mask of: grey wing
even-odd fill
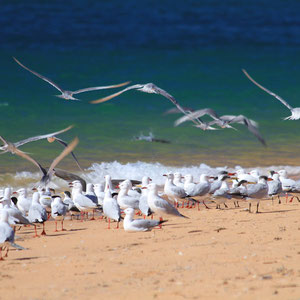
[[[253,126],[250,121],[246,118],[244,116],[244,123],[247,127],[250,132],[265,146],[267,146],[265,141],[259,132],[256,126]]]
[[[219,120],[219,118],[215,111],[209,108],[205,108],[205,109],[198,110],[191,113],[187,115],[182,117],[175,121],[174,126],[177,126],[182,123],[189,120],[194,120],[200,118],[205,115],[207,114],[213,118],[213,119],[218,120]]]
[[[181,111],[176,107],[172,107],[174,108],[171,108],[164,112],[163,115],[174,114],[181,113]],[[183,109],[187,112],[193,112],[194,110],[190,108],[186,107],[183,107]]]
[[[101,103],[105,102],[113,98],[118,96],[123,93],[129,90],[134,89],[142,88],[145,85],[139,84],[135,84],[137,85],[133,85],[126,88],[118,92],[103,98],[102,98],[92,101],[89,102],[93,104]]]
[[[70,126],[64,129],[53,133],[42,135],[37,136],[28,138],[24,140],[14,143],[15,147],[17,147],[17,148],[27,143],[36,141],[42,139],[53,137],[56,135],[60,134],[69,130],[74,127],[73,126],[73,125]]]
[[[28,213],[28,217],[29,221],[33,223],[35,222],[39,222],[46,221],[47,219],[47,214],[45,209],[42,209],[42,207],[36,206],[31,206]]]
[[[225,116],[221,116],[220,119],[225,121],[229,123],[235,123],[244,124],[244,119],[246,118],[251,125],[257,127],[258,127],[258,123],[253,120],[247,118],[243,115],[233,116],[235,115],[223,115]]]
[[[47,174],[53,173],[53,170],[58,163],[74,149],[77,145],[79,141],[80,140],[76,137],[69,145],[69,146],[65,148],[63,152],[56,158],[55,159],[50,166],[48,170]]]
[[[77,94],[85,92],[97,90],[108,89],[120,87],[126,85],[130,83],[130,81],[128,81],[126,82],[114,85],[105,86],[91,87],[77,90],[72,92],[72,94]]]
[[[68,172],[57,168],[55,168],[54,173],[56,176],[66,181],[73,182],[71,181],[79,180],[81,182],[83,189],[83,191],[86,191],[86,181],[82,178],[79,176]]]
[[[251,81],[260,88],[269,94],[273,96],[289,109],[292,110],[293,108],[282,98],[276,94],[264,87],[255,81],[246,71],[247,70],[242,69],[242,70],[249,80]]]
[[[32,70],[25,66],[14,57],[13,58],[19,65],[25,69],[38,77],[43,80],[47,82],[58,90],[63,93],[65,91],[60,87],[59,87],[56,83],[42,75]]]
[[[82,172],[83,170],[81,167],[77,158],[73,152],[73,151],[69,154],[71,154],[75,161],[78,167]],[[56,137],[55,136],[55,140],[61,144],[65,147],[68,147],[68,144],[64,141]]]
[[[162,199],[159,199],[154,201],[154,205],[159,208],[163,209],[167,214],[170,214],[179,216],[181,215],[175,207],[168,202]]]
[[[36,165],[40,170],[43,174],[44,176],[47,172],[37,161],[32,158],[27,154],[20,150],[16,148],[14,151],[17,155],[24,158],[25,159],[26,159]]]
[[[137,219],[132,221],[132,224],[134,227],[143,229],[144,228],[145,230],[149,230],[154,227],[159,225],[160,223],[159,221],[155,220],[149,220]]]

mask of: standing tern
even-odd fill
[[[251,81],[260,88],[269,94],[273,96],[289,109],[291,112],[291,116],[284,118],[284,120],[296,120],[300,119],[300,107],[294,108],[289,105],[285,100],[271,91],[267,89],[255,81],[246,71],[247,70],[242,69],[242,70],[249,80]]]
[[[63,89],[54,82],[53,81],[38,73],[32,70],[25,66],[19,61],[15,58],[13,57],[16,63],[17,63],[22,67],[28,71],[35,75],[41,79],[47,82],[55,88],[61,92],[61,95],[57,95],[55,96],[66,100],[77,100],[81,101],[78,99],[73,97],[73,95],[85,92],[97,90],[108,89],[120,87],[130,83],[129,81],[120,84],[105,86],[92,87],[81,89],[75,91],[71,91],[65,90]]]

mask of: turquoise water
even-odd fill
[[[118,1],[98,3],[91,1],[87,7],[80,1],[74,1],[74,11],[65,10],[69,4],[51,1],[40,4],[36,1],[29,1],[25,4],[20,1],[6,2],[2,8],[5,13],[0,19],[1,31],[0,108],[1,114],[0,123],[1,135],[13,142],[32,136],[59,130],[73,123],[76,127],[60,137],[68,142],[77,135],[81,141],[74,152],[85,169],[95,162],[159,162],[169,165],[197,165],[203,162],[213,166],[233,166],[240,164],[245,166],[298,165],[300,123],[296,121],[282,121],[290,113],[281,103],[252,84],[240,70],[244,67],[256,80],[285,99],[293,106],[298,106],[299,82],[300,42],[296,11],[300,6],[293,1],[275,1],[272,8],[268,8],[267,1],[261,2],[261,9],[257,12],[255,3],[238,5],[234,0],[224,4],[218,1],[200,3],[189,0],[185,5],[179,1],[169,10],[170,4],[147,1],[142,5],[130,0],[126,5]],[[65,88],[71,90],[91,86],[112,84],[130,80],[133,84],[152,82],[171,93],[181,105],[196,109],[211,107],[221,114],[243,114],[259,123],[261,133],[269,146],[265,148],[241,125],[234,126],[239,130],[202,131],[186,123],[178,127],[172,127],[177,115],[162,116],[163,112],[172,107],[172,103],[160,96],[131,91],[106,103],[93,105],[88,102],[110,94],[113,90],[79,94],[80,102],[65,101],[53,96],[58,94],[54,88],[23,69],[12,60],[13,55],[27,66],[50,78]],[[47,166],[62,149],[60,145],[41,141],[26,145],[22,149]],[[28,162],[8,154],[0,155],[1,173],[36,169]],[[150,132],[157,138],[169,140],[170,144],[151,143],[144,141],[134,141],[133,137],[142,133],[146,135]],[[76,166],[69,156],[60,167],[76,171]],[[149,13],[149,4],[153,9]]]

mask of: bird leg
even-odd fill
[[[151,216],[151,220],[153,220],[153,213]]]
[[[163,220],[163,218],[161,216],[159,220],[160,220],[161,223]],[[159,229],[162,229],[162,224],[160,224],[159,227]]]
[[[116,229],[119,229],[119,221],[117,221],[117,224]]]
[[[7,250],[5,255],[4,256],[4,257],[8,257],[9,247],[7,247]]]
[[[289,203],[293,202],[294,196],[292,196],[289,202],[291,202]]]
[[[206,209],[210,209],[210,207],[208,207],[204,201],[203,199],[203,203]]]
[[[197,205],[198,207],[198,211],[200,211],[200,203],[198,201]]]
[[[272,204],[273,206],[273,195],[271,196]]]
[[[48,220],[49,220],[51,216],[51,213],[48,213],[47,221]]]
[[[2,247],[0,247],[0,261],[3,261],[4,260],[2,256]]]
[[[185,202],[183,199],[182,204],[182,208],[184,208]]]
[[[93,208],[92,214],[92,218],[89,220],[95,220],[94,215],[95,210]]]
[[[256,213],[259,213],[258,209],[259,207],[259,201],[257,204],[257,208]]]
[[[108,218],[108,225],[107,229],[110,229],[110,218]]]
[[[225,204],[227,203],[224,203],[225,208],[227,208],[229,207]]]
[[[281,200],[279,194],[277,195],[278,199],[278,204],[281,204]]]
[[[63,221],[65,220],[62,220],[61,223],[61,231],[67,231],[67,230],[63,228]]]
[[[81,222],[83,222],[84,216],[84,212],[81,212]]]
[[[57,227],[57,221],[55,219],[55,231],[53,232],[58,232]]]
[[[36,225],[34,225],[35,234],[34,237],[39,237],[37,234]]]
[[[286,191],[286,204],[288,200],[288,193]]]
[[[249,203],[249,213],[251,213],[251,203]]]
[[[45,228],[45,223],[43,223],[43,230],[41,234],[42,235],[46,235]]]

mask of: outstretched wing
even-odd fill
[[[242,69],[242,70],[249,80],[251,81],[260,88],[269,94],[273,96],[277,99],[284,105],[289,109],[292,110],[293,108],[283,99],[282,98],[271,91],[267,89],[255,81],[246,71],[247,70]]]
[[[14,143],[15,147],[17,147],[17,148],[27,143],[36,141],[38,140],[47,138],[52,137],[56,135],[60,134],[69,130],[74,127],[73,126],[73,125],[70,126],[62,130],[52,133],[44,135],[41,135],[29,138],[18,142]]]
[[[48,175],[53,174],[53,170],[58,163],[74,149],[77,145],[79,141],[80,140],[76,137],[63,151],[58,157],[54,159],[54,160],[50,166],[48,171]]]
[[[126,82],[114,85],[105,86],[91,87],[77,90],[72,92],[72,94],[77,94],[85,92],[98,90],[107,89],[115,88],[120,87],[126,85],[130,83],[130,81],[128,81]]]
[[[31,162],[38,167],[43,174],[44,176],[47,172],[37,161],[32,158],[27,154],[20,150],[16,148],[15,150],[14,148],[14,153],[21,157],[24,157],[22,158],[26,159]]]
[[[92,101],[89,102],[93,104],[101,103],[105,102],[113,98],[118,96],[123,93],[129,90],[141,88],[145,85],[139,84],[135,84],[137,85],[133,85],[126,88],[118,92],[103,98],[102,98]]]
[[[38,77],[43,80],[47,82],[58,90],[62,93],[64,92],[64,90],[56,84],[56,83],[42,75],[32,70],[25,66],[14,57],[13,58],[19,65],[25,69]]]
[[[83,169],[81,167],[77,158],[73,152],[72,150],[71,154],[80,170],[83,171]],[[65,147],[68,147],[68,144],[64,141],[56,137],[55,136],[55,140],[61,144]]]
[[[205,109],[198,110],[191,113],[180,118],[175,121],[174,126],[177,126],[184,122],[191,120],[194,120],[199,118],[207,114],[215,120],[219,120],[219,118],[215,111],[209,108],[205,108]]]

